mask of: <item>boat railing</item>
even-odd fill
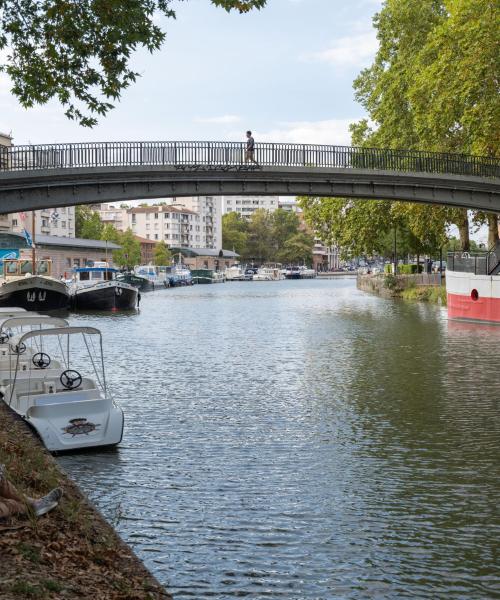
[[[497,255],[494,251],[472,252],[461,252],[449,252],[447,255],[447,269],[451,271],[471,273],[477,275],[489,275],[493,273],[498,266],[500,262]]]

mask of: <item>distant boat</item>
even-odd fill
[[[170,287],[170,282],[169,273],[170,267],[162,266],[164,267],[153,265],[136,265],[133,270],[133,274],[139,277],[146,279],[150,284],[153,289],[157,289],[161,287]]]
[[[69,309],[69,292],[65,282],[51,277],[52,264],[50,260],[35,261],[35,273],[33,273],[33,261],[21,259],[4,259],[3,264],[3,282],[0,286],[0,307],[19,307],[29,311],[40,312]]]
[[[227,281],[241,281],[245,280],[245,274],[241,266],[236,264],[230,267],[226,268],[225,272],[225,276]]]
[[[136,308],[138,301],[138,289],[130,284],[116,280],[117,270],[109,267],[105,262],[94,263],[94,267],[77,268],[73,269],[74,279],[70,285],[71,303],[72,308],[78,310],[128,310]]]
[[[204,268],[202,269],[194,269],[191,271],[193,283],[198,284],[203,284],[222,283],[226,281],[225,275],[223,273]]]
[[[167,272],[171,286],[177,286],[192,285],[193,281],[192,271],[187,267],[181,263],[179,263],[167,268]]]
[[[253,281],[277,281],[285,279],[285,276],[282,272],[281,265],[264,265],[256,271],[258,272],[253,275]]]
[[[305,279],[316,278],[317,274],[315,270],[310,268],[308,268],[305,266],[300,266],[299,269],[300,277],[301,279]]]
[[[301,274],[298,266],[291,266],[291,267],[287,268],[285,272],[285,278],[288,279],[299,279],[301,278]]]
[[[155,290],[155,285],[150,281],[146,278],[138,275],[132,272],[127,272],[125,273],[121,272],[116,274],[116,280],[122,282],[126,283],[135,287],[141,292],[146,292]],[[164,287],[163,285],[160,287]]]

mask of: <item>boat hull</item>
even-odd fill
[[[65,452],[119,444],[122,440],[124,425],[124,416],[121,408],[108,399],[100,399],[81,403],[77,402],[66,405],[59,405],[35,406],[30,408],[24,418],[36,431],[47,449],[52,452]]]
[[[64,282],[49,278],[37,276],[29,276],[10,281],[7,281],[0,286],[0,307],[19,307],[29,311],[42,312],[64,310],[69,308],[70,300],[68,288]]]
[[[71,307],[75,310],[130,310],[136,308],[138,299],[138,290],[132,286],[115,282],[112,283],[77,289],[72,293],[71,300]]]
[[[156,284],[144,277],[131,274],[127,273],[118,276],[116,280],[126,283],[135,287],[141,292],[144,292],[155,291],[153,290],[167,287],[164,281]]]
[[[500,275],[476,275],[472,273],[447,271],[446,278],[448,319],[469,321],[483,323],[500,323]]]

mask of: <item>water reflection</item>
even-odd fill
[[[117,452],[61,457],[61,461],[176,598],[413,598],[491,598],[500,592],[497,579],[500,524],[495,513],[499,498],[500,419],[497,412],[500,383],[495,370],[500,328],[478,329],[446,322],[445,311],[432,306],[394,302],[359,293],[351,280],[243,283],[175,289],[144,294],[139,313],[127,317],[82,315],[76,320],[102,328],[105,336],[109,380],[126,413],[125,439]]]

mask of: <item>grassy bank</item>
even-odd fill
[[[17,417],[0,400],[0,462],[6,465],[9,478],[21,491],[34,498],[43,495],[56,485],[63,489],[64,495],[58,508],[39,519],[31,517],[18,517],[0,521],[0,599],[30,598],[48,600],[71,598],[94,600],[167,600],[171,598],[145,568],[128,546],[124,544],[111,527],[68,478],[25,423]]]
[[[445,306],[447,305],[446,290],[445,286],[417,286],[411,287],[401,290],[401,297],[406,300],[415,301],[420,301],[438,304]]]

